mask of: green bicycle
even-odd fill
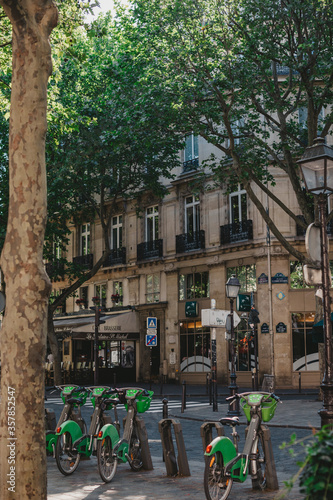
[[[273,418],[277,404],[281,400],[272,393],[258,392],[250,392],[232,395],[226,400],[232,403],[236,398],[240,399],[241,406],[249,423],[245,444],[242,452],[238,453],[238,442],[239,436],[235,427],[240,424],[238,417],[223,418],[219,421],[224,425],[232,427],[232,441],[226,436],[217,437],[206,447],[205,456],[204,489],[207,500],[226,500],[230,493],[233,482],[244,482],[250,472],[253,489],[262,490],[266,489],[266,477],[265,470],[266,462],[262,422],[268,422]]]

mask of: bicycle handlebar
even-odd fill
[[[234,401],[235,399],[239,399],[243,397],[245,399],[247,399],[247,395],[248,396],[255,393],[255,394],[259,394],[267,397],[263,398],[263,402],[264,402],[271,397],[275,399],[276,401],[281,403],[282,405],[282,402],[279,397],[274,394],[275,393],[270,393],[258,391],[253,391],[251,392],[247,392],[239,394],[237,393],[233,395],[226,398],[226,401]]]

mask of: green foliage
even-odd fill
[[[316,439],[312,444],[307,447],[307,457],[305,462],[305,466],[300,478],[301,492],[306,495],[306,500],[329,500],[333,498],[333,430],[327,427],[323,427],[316,435]]]

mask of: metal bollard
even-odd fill
[[[209,405],[212,405],[212,380],[210,376],[209,383]]]
[[[254,391],[254,385],[255,387],[254,381],[255,379],[253,371],[252,372],[252,391]]]
[[[301,371],[299,371],[299,393],[301,394],[302,389],[301,384]]]
[[[163,405],[163,418],[168,418],[168,401],[165,397],[162,401]]]
[[[184,380],[182,384],[182,400],[181,413],[184,413],[184,411],[186,408],[186,381]]]
[[[113,385],[115,389],[116,387],[116,373],[114,373],[113,376]]]
[[[215,428],[217,432],[217,436],[224,436],[224,429],[221,423],[217,422],[205,422],[205,423],[201,425],[200,429],[201,439],[202,437],[203,451],[205,452],[207,446],[212,442],[213,438],[212,433],[212,429]]]
[[[206,378],[206,395],[208,395],[209,387],[209,373],[207,373]]]
[[[161,437],[164,458],[167,472],[167,476],[191,476],[190,472],[186,452],[181,426],[181,425],[178,421],[171,419],[164,419],[159,422],[159,430]],[[176,458],[171,429],[173,426],[178,453]]]

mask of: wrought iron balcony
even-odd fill
[[[200,230],[200,231],[178,235],[176,235],[176,253],[182,253],[194,250],[205,249],[205,230]]]
[[[252,220],[244,220],[246,221],[241,221],[237,223],[228,224],[220,227],[220,240],[222,245],[234,243],[251,240],[253,239],[253,227]]]
[[[148,242],[144,242],[137,245],[137,260],[139,261],[146,260],[154,258],[162,257],[163,255],[163,242],[162,238],[157,240],[150,241]]]
[[[48,275],[51,280],[56,280],[64,277],[65,273],[65,266],[64,262],[56,259],[55,261],[49,262],[45,264],[46,271]]]
[[[126,247],[122,247],[120,248],[112,249],[111,253],[108,257],[106,261],[104,262],[103,267],[108,267],[116,265],[125,264],[126,264]]]
[[[87,255],[78,256],[73,258],[73,264],[74,264],[86,269],[92,269],[93,265],[93,254],[85,254]]]
[[[199,161],[198,158],[193,158],[195,159],[188,160],[183,162],[183,173],[185,173],[197,169],[199,165]]]
[[[297,224],[296,225],[296,235],[299,236],[305,236],[306,232],[306,228],[305,230],[301,225]],[[329,236],[333,236],[333,220],[330,220],[327,225],[327,233]],[[297,215],[297,218],[303,222],[306,223],[304,215]]]

